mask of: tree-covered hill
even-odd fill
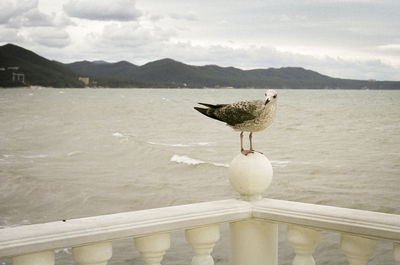
[[[55,87],[82,87],[84,86],[82,82],[78,80],[78,74],[72,71],[64,66],[40,56],[33,52],[12,44],[7,44],[0,47],[0,86],[5,87],[10,87],[28,85],[48,86]],[[12,72],[24,74],[25,78],[25,83],[12,81]],[[10,67],[15,69],[9,69]]]
[[[82,61],[66,64],[49,60],[21,47],[11,44],[0,46],[0,87],[11,87],[31,85],[58,87],[85,87],[84,83],[78,80],[79,77],[89,77],[89,86],[104,87],[178,87],[199,88],[208,87],[215,88],[224,87],[247,88],[279,88],[302,89],[400,89],[400,81],[374,81],[333,78],[316,72],[299,67],[291,67],[245,70],[232,67],[222,67],[215,65],[196,66],[186,64],[170,59],[164,59],[155,61],[139,66],[126,61],[111,63],[103,61]],[[25,83],[18,81],[12,81],[12,72],[25,75]]]
[[[95,62],[78,62],[65,65],[70,69],[78,73],[83,74],[113,78],[122,78],[146,84],[152,83],[154,87],[191,87],[195,88],[202,87],[226,87],[245,88],[249,87],[262,88],[280,88],[303,89],[323,89],[327,88],[334,89],[400,89],[400,82],[396,81],[378,81],[356,80],[333,78],[313,71],[298,67],[271,68],[265,69],[243,70],[232,67],[222,67],[215,65],[197,66],[189,65],[170,59],[162,59],[139,66],[124,62],[99,64]]]

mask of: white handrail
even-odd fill
[[[84,218],[53,222],[41,224],[35,224],[3,229],[0,229],[0,257],[12,256],[52,249],[56,249],[82,245],[102,241],[141,236],[154,233],[178,230],[218,223],[228,222],[251,218],[251,208],[247,202],[240,201],[232,199],[176,206],[129,212]]]
[[[383,213],[304,203],[269,199],[264,199],[259,201],[249,202],[232,199],[152,209],[92,217],[40,224],[28,225],[0,230],[0,257],[19,255],[32,252],[76,246],[102,241],[141,236],[148,234],[185,229],[193,227],[204,226],[217,223],[232,222],[253,218],[277,222],[301,225],[326,230],[356,234],[361,236],[396,241],[400,241],[400,215],[387,214]]]
[[[252,217],[275,221],[279,223],[289,223],[317,228],[323,230],[327,230],[355,234],[362,236],[389,240],[394,241],[400,241],[400,215],[388,214],[384,213],[361,210],[337,207],[296,202],[270,199],[263,199],[252,203]]]

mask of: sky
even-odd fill
[[[400,1],[396,0],[235,0],[49,0],[0,0],[0,45],[11,43],[21,46],[49,59],[66,63],[85,60],[102,60],[110,62],[125,60],[137,65],[164,58],[170,58],[187,64],[198,65],[214,64],[227,67],[232,66],[243,69],[293,67],[302,67],[335,77],[357,79],[400,80]]]

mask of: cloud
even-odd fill
[[[21,42],[24,40],[23,36],[21,36],[18,30],[9,28],[4,28],[0,27],[0,40],[5,43],[16,43]]]
[[[96,41],[108,46],[113,47],[126,47],[130,49],[136,49],[142,47],[149,50],[156,45],[161,45],[167,41],[173,33],[162,29],[158,27],[148,26],[146,27],[138,23],[134,22],[128,23],[114,23],[104,26],[103,30],[101,34]]]
[[[36,8],[38,4],[37,0],[1,0],[0,3],[0,24],[4,24],[8,23],[10,19],[16,16],[19,16],[24,13],[32,9]]]
[[[62,12],[62,11],[60,12],[55,13],[57,14],[53,14],[53,24],[57,27],[75,26],[78,24],[71,20],[71,18],[64,13],[66,12]]]
[[[101,0],[70,0],[68,3],[64,4],[63,8],[66,13],[70,16],[83,19],[94,20],[101,20],[105,21],[109,20],[124,21],[130,21],[135,20],[141,16],[142,12],[135,8],[135,0],[115,0],[111,1]]]
[[[43,13],[36,8],[35,8],[17,16],[11,17],[8,21],[8,26],[11,27],[17,28],[24,27],[35,27],[40,26],[38,27],[47,26],[53,26],[54,24],[51,17],[48,15]]]
[[[174,36],[174,32],[140,22],[112,22],[105,25],[97,32],[92,32],[82,35],[81,42],[74,41],[68,48],[68,55],[62,54],[57,55],[56,59],[62,61],[66,61],[70,62],[80,60],[104,60],[112,62],[123,60],[127,60],[133,63],[145,63],[153,60],[160,59],[161,54],[167,54],[163,50],[171,47],[168,44],[170,36]]]
[[[41,46],[57,48],[61,48],[65,47],[71,43],[70,37],[65,27],[69,25],[74,25],[74,22],[61,11],[49,13],[44,13],[39,9],[37,0],[26,0],[18,1],[6,0],[4,1],[0,1],[0,8],[2,11],[0,14],[0,20],[3,25],[0,25],[0,38],[2,42],[6,42],[17,43],[24,46],[32,47]]]
[[[190,12],[186,14],[171,13],[170,12],[169,17],[177,20],[182,20],[193,21],[197,21],[199,20],[197,16],[191,12]]]
[[[47,47],[58,48],[62,48],[68,46],[71,42],[69,34],[64,30],[56,28],[42,27],[37,27],[29,31],[29,38],[34,42]]]
[[[149,18],[151,21],[155,22],[159,21],[164,18],[162,15],[150,15]]]
[[[398,44],[393,43],[391,44],[387,44],[378,46],[378,49],[385,51],[389,51],[400,52],[400,43]]]

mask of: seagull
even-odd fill
[[[252,133],[266,129],[272,122],[277,108],[277,91],[270,89],[265,94],[265,98],[263,99],[248,101],[241,101],[230,104],[216,104],[216,105],[205,103],[197,103],[208,108],[193,107],[198,111],[208,117],[224,122],[235,130],[240,132],[241,154],[247,155],[254,152],[252,141]],[[249,132],[250,150],[244,150],[243,145],[243,132]]]

